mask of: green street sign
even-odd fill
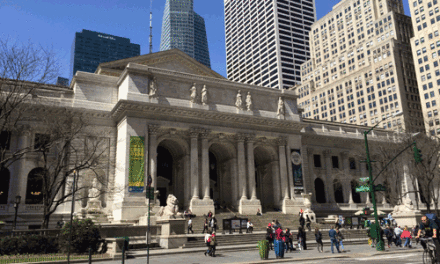
[[[369,185],[362,185],[358,187],[356,187],[356,192],[370,192],[370,188]]]
[[[386,187],[380,184],[374,186],[375,191],[386,191],[387,190]]]
[[[154,187],[147,187],[146,190],[146,198],[152,200],[154,199]]]
[[[359,181],[362,182],[368,182],[369,181],[369,177],[365,177],[363,178],[359,178]]]

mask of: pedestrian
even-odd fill
[[[418,234],[419,226],[417,225],[415,225],[412,230],[412,234],[415,238],[416,236],[415,242],[416,240],[416,244],[417,246],[419,242],[419,238],[417,238],[417,234]]]
[[[399,226],[394,229],[395,237],[396,241],[395,239],[396,248],[398,246],[402,247],[401,237],[400,237],[403,231],[400,227],[401,226]]]
[[[216,244],[217,246],[216,239],[215,231],[211,233],[210,248],[211,246],[210,255],[212,257],[216,257],[215,253],[216,249]]]
[[[284,256],[284,234],[281,228],[279,227],[278,227],[275,233],[276,234],[274,242],[274,248],[277,260],[279,258],[283,258]]]
[[[304,228],[305,222],[305,220],[303,216],[303,212],[302,214],[301,212],[299,222],[301,227]]]
[[[291,253],[292,251],[293,253],[294,248],[293,247],[293,242],[292,235],[289,228],[288,227],[285,231],[284,236],[284,240],[285,242],[286,254],[289,249]]]
[[[262,216],[262,212],[261,214],[259,207],[257,210],[257,214],[255,215],[259,216]]]
[[[306,233],[303,227],[299,227],[298,230],[297,238],[300,243],[301,247],[303,250],[307,250],[306,235]]]
[[[253,224],[249,221],[251,220],[248,220],[247,225],[247,233],[252,233],[253,231]]]
[[[269,242],[269,250],[273,250],[273,242],[274,240],[273,231],[270,223],[269,223],[266,230],[267,231],[266,236],[266,240],[270,241]]]
[[[216,220],[215,215],[213,215],[210,221],[211,232],[215,232],[217,228],[217,218]]]
[[[337,239],[339,243],[340,249],[342,251],[346,251],[344,250],[343,241],[344,237],[341,232],[339,227],[336,227],[337,237]]]
[[[274,219],[271,224],[271,227],[275,230],[273,231],[277,230],[278,227],[276,223],[276,220]]]
[[[338,253],[342,253],[341,252],[339,249],[339,244],[337,240],[337,233],[334,226],[333,225],[329,231],[329,235],[331,243],[331,250],[333,254],[334,252],[334,245],[335,245],[338,252]]]
[[[194,231],[192,230],[193,226],[192,225],[192,221],[191,216],[188,221],[188,230],[187,230],[189,235],[190,232],[190,230],[193,235]]]
[[[410,231],[409,231],[407,226],[405,226],[403,231],[401,235],[401,238],[405,239],[404,247],[410,247],[410,241],[412,237]]]
[[[277,218],[275,221],[276,225],[278,228],[282,228],[282,227],[279,221],[278,220]]]
[[[205,236],[204,241],[207,247],[207,251],[204,252],[205,257],[208,253],[209,255],[211,251],[211,244],[210,246],[211,238],[211,233],[208,232]]]
[[[306,216],[306,226],[309,231],[311,231],[311,221],[308,214]]]
[[[319,252],[322,253],[323,251],[323,250],[322,233],[320,232],[318,227],[316,227],[315,230],[315,239],[318,245],[317,247]]]
[[[209,211],[207,215],[208,218],[211,218],[213,215],[211,211]]]
[[[209,232],[208,229],[209,231],[208,227],[209,223],[208,218],[205,218],[203,225],[203,229],[202,234],[206,233],[205,232],[205,229],[207,234]]]
[[[387,239],[387,244],[389,249],[390,248],[392,244],[393,240],[393,235],[394,235],[393,231],[392,231],[390,226],[388,225],[386,229],[385,228],[384,233]]]

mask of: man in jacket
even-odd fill
[[[403,231],[400,227],[401,226],[399,226],[395,228],[394,231],[396,238],[396,242],[395,240],[396,247],[398,246],[402,247],[401,239],[400,237]]]
[[[338,253],[342,253],[341,252],[339,249],[339,244],[337,240],[337,233],[335,229],[334,230],[334,226],[332,226],[329,232],[329,236],[331,241],[331,250],[333,254],[334,252],[333,245],[335,245],[338,252]]]

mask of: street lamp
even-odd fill
[[[18,208],[21,201],[21,196],[19,195],[15,197],[15,201],[14,205],[15,211],[14,223],[13,230],[17,229],[16,228],[16,225],[18,212]]]
[[[399,112],[394,113],[390,116],[385,117],[374,126],[370,129],[366,131],[364,131],[364,136],[366,152],[367,163],[369,175],[369,191],[371,194],[372,201],[373,207],[373,213],[374,213],[376,233],[378,238],[378,242],[376,247],[377,251],[383,251],[384,249],[384,243],[381,236],[380,235],[380,231],[379,229],[380,227],[378,219],[376,202],[374,186],[374,179],[373,181],[371,162],[369,151],[367,135],[383,121],[391,117],[395,117],[400,116],[404,113],[401,111],[397,111]]]

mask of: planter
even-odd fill
[[[262,241],[258,241],[257,247],[259,250],[259,254],[262,260],[267,260],[269,256],[269,241],[267,240],[260,240]]]

